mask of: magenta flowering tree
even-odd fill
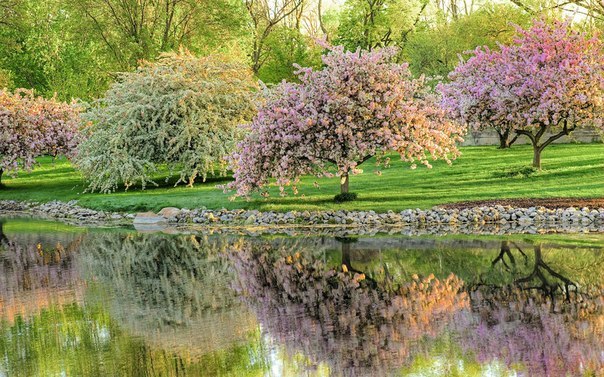
[[[604,56],[602,52],[602,44],[597,38],[572,30],[569,23],[556,21],[549,25],[543,21],[535,21],[532,27],[526,30],[519,28],[513,46],[501,46],[501,52],[477,50],[475,56],[458,66],[451,75],[452,83],[441,86],[444,106],[460,119],[470,123],[512,128],[515,134],[528,137],[534,149],[533,166],[541,169],[541,153],[548,145],[579,127],[587,125],[602,126],[601,115],[603,108],[604,82]]]
[[[231,158],[235,181],[228,186],[236,189],[239,196],[244,196],[267,185],[273,177],[283,192],[285,186],[292,185],[295,193],[299,176],[306,174],[331,176],[330,168],[334,166],[341,181],[341,193],[348,193],[350,174],[356,173],[360,164],[375,156],[380,157],[389,151],[396,151],[405,161],[422,163],[429,167],[429,159],[445,159],[449,164],[459,153],[456,145],[465,129],[445,119],[445,112],[437,106],[437,100],[425,90],[423,81],[413,79],[407,65],[392,62],[397,50],[389,48],[369,51],[346,52],[342,47],[332,47],[323,58],[324,67],[320,70],[298,67],[297,73],[300,83],[281,83],[266,95],[266,100],[250,126],[248,135],[238,146]]]
[[[32,90],[19,89],[12,93],[5,91],[0,91],[0,180],[4,171],[14,176],[18,170],[31,170],[35,163],[35,158],[41,155],[50,155],[54,157],[61,155],[69,155],[74,151],[79,139],[80,109],[75,103],[60,102],[54,98],[50,99],[35,96]]]
[[[506,88],[502,79],[504,66],[501,52],[486,48],[476,48],[473,56],[466,62],[457,66],[455,70],[449,74],[450,82],[438,85],[437,89],[441,95],[441,104],[453,118],[472,129],[478,131],[490,128],[495,130],[499,137],[500,149],[510,148],[519,136],[515,133],[512,121],[508,117],[508,109],[500,106],[501,98],[505,96]]]

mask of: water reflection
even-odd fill
[[[236,289],[254,308],[259,320],[271,336],[284,343],[291,354],[302,352],[318,362],[326,360],[334,370],[346,374],[383,374],[395,367],[403,365],[422,345],[417,341],[426,336],[434,337],[440,333],[454,313],[468,305],[467,297],[461,290],[462,282],[453,275],[441,281],[432,275],[422,279],[416,276],[413,281],[395,286],[391,281],[378,281],[351,266],[350,242],[343,242],[341,267],[331,267],[311,254],[296,252],[291,254],[291,248],[251,243],[231,254],[238,277]]]
[[[256,238],[147,234],[119,231],[94,231],[41,224],[10,221],[0,224],[0,371],[0,375],[97,375],[101,376],[244,375],[530,375],[534,376],[604,375],[604,235],[587,238],[568,236],[493,238],[486,237],[396,238]]]
[[[498,282],[469,284],[468,288],[473,310],[462,315],[454,322],[459,342],[465,350],[470,352],[481,362],[497,359],[509,365],[521,365],[521,370],[530,375],[601,375],[604,371],[604,287],[601,273],[603,260],[601,252],[594,253],[569,250],[565,254],[549,249],[540,242],[532,244],[532,253],[525,252],[518,244],[502,240],[500,252],[492,262],[493,272],[503,265],[503,278]],[[521,257],[518,264],[510,245],[514,246]],[[512,282],[503,285],[501,280]]]
[[[45,234],[41,235],[23,234],[8,236],[4,230],[5,221],[0,221],[0,249],[2,253],[0,261],[0,318],[13,322],[18,315],[31,315],[53,304],[71,303],[80,300],[84,289],[84,282],[79,279],[73,262],[75,253],[79,248],[82,238],[80,234]]]
[[[235,246],[238,241],[194,236],[170,236],[155,234],[99,234],[89,238],[82,246],[80,260],[88,280],[94,279],[107,293],[103,299],[113,318],[131,333],[143,338],[148,342],[167,349],[181,351],[190,358],[242,342],[257,329],[253,316],[241,304],[229,286],[234,277],[225,256],[227,248]]]

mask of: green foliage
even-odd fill
[[[183,47],[195,52],[207,54],[241,36],[244,24],[242,3],[235,0],[161,0],[147,1],[125,0],[71,0],[69,7],[80,21],[80,26],[88,32],[89,38],[101,43],[104,55],[121,69],[125,70],[138,65],[140,60],[154,60],[163,52],[175,51]]]
[[[274,30],[267,38],[265,42],[268,51],[266,60],[258,72],[259,79],[266,83],[278,83],[283,80],[290,81],[298,81],[297,77],[294,73],[295,69],[293,64],[297,64],[307,67],[315,67],[317,68],[321,66],[321,56],[322,48],[313,44],[309,37],[304,35],[298,30],[285,27],[281,27]]]
[[[407,35],[413,28],[414,22],[424,3],[422,0],[379,0],[375,1],[359,0],[347,0],[344,4],[340,19],[336,41],[336,44],[344,45],[347,49],[354,50],[359,47],[363,49],[369,49],[391,45],[401,45]]]
[[[10,22],[0,23],[0,68],[8,73],[11,87],[33,88],[37,92],[49,97],[56,93],[59,99],[66,100],[73,98],[89,99],[99,94],[105,89],[108,79],[107,71],[111,68],[107,65],[107,58],[100,50],[100,43],[81,31],[82,19],[74,16],[65,6],[65,2],[61,0],[38,1],[34,0],[25,0],[12,3]]]
[[[76,98],[88,100],[100,97],[112,79],[112,72],[131,70],[138,65],[140,59],[155,60],[161,52],[176,51],[182,46],[198,53],[208,54],[215,51],[233,49],[232,43],[242,38],[245,21],[241,3],[235,0],[169,0],[147,1],[117,0],[98,1],[94,0],[0,0],[0,52],[0,70],[8,71],[10,80],[8,85],[4,84],[3,75],[0,71],[0,86],[32,88],[46,97],[52,96],[56,91],[58,98],[65,100]]]
[[[87,130],[88,138],[79,148],[76,164],[88,181],[90,191],[110,192],[115,190],[122,182],[126,188],[139,183],[144,189],[148,183],[154,183],[151,176],[161,166],[165,165],[170,171],[179,174],[177,184],[186,180],[191,187],[196,177],[202,176],[205,181],[208,174],[226,173],[225,156],[232,150],[240,132],[238,125],[250,119],[254,112],[253,91],[255,84],[250,71],[243,65],[218,55],[198,59],[186,51],[179,54],[163,54],[156,63],[144,62],[136,72],[123,74],[100,101],[85,114],[93,123]]]
[[[357,193],[342,193],[335,195],[334,200],[335,203],[342,203],[356,200],[358,196]]]
[[[422,74],[439,79],[446,79],[447,75],[458,64],[460,56],[465,59],[465,52],[473,50],[478,46],[488,46],[496,49],[498,43],[508,44],[514,35],[514,24],[525,26],[530,25],[530,16],[525,13],[518,8],[507,4],[491,4],[487,3],[477,11],[450,21],[437,21],[434,26],[424,25],[411,35],[404,49],[404,56],[410,64],[410,68],[414,74],[418,75]]]
[[[11,89],[13,88],[13,84],[12,73],[9,71],[4,69],[0,69],[0,89]]]

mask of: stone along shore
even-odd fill
[[[158,213],[147,212],[139,214],[98,211],[78,206],[75,201],[65,203],[57,201],[45,203],[6,201],[0,201],[0,214],[23,213],[44,218],[60,220],[82,224],[140,224],[163,224],[177,226],[210,227],[233,226],[263,227],[278,226],[324,226],[386,228],[397,226],[413,226],[418,227],[439,226],[472,227],[488,225],[496,225],[504,228],[530,226],[586,228],[604,228],[604,208],[576,208],[572,207],[552,209],[541,207],[518,208],[499,205],[457,209],[435,207],[427,210],[415,209],[377,213],[373,211],[351,211],[341,210],[280,212],[251,210],[221,210],[165,208]]]

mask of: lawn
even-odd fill
[[[190,188],[183,186],[175,187],[163,177],[158,177],[159,187],[152,187],[145,190],[133,189],[108,194],[84,193],[85,185],[77,171],[65,160],[54,162],[47,158],[40,159],[40,164],[32,173],[20,173],[17,178],[3,177],[4,187],[0,189],[0,199],[43,201],[59,200],[66,201],[77,199],[80,205],[96,209],[121,211],[158,210],[163,207],[172,206],[184,208],[239,208],[282,211],[292,210],[344,209],[385,211],[412,208],[428,208],[435,205],[462,201],[507,198],[604,197],[604,144],[559,144],[550,146],[543,152],[543,170],[537,173],[529,169],[532,157],[532,149],[525,145],[514,146],[509,150],[499,150],[492,146],[462,148],[463,155],[450,166],[443,162],[435,162],[430,170],[421,165],[415,170],[411,170],[408,164],[400,162],[393,155],[391,167],[383,170],[380,177],[375,172],[376,168],[371,160],[362,165],[365,173],[351,177],[351,190],[360,194],[357,201],[340,204],[332,202],[333,196],[339,192],[339,179],[304,177],[299,187],[300,194],[281,197],[276,187],[271,188],[271,195],[268,199],[256,196],[249,200],[242,199],[228,200],[232,193],[224,193],[215,186],[228,182],[230,178],[214,178]],[[316,181],[321,185],[317,188],[312,183]]]

